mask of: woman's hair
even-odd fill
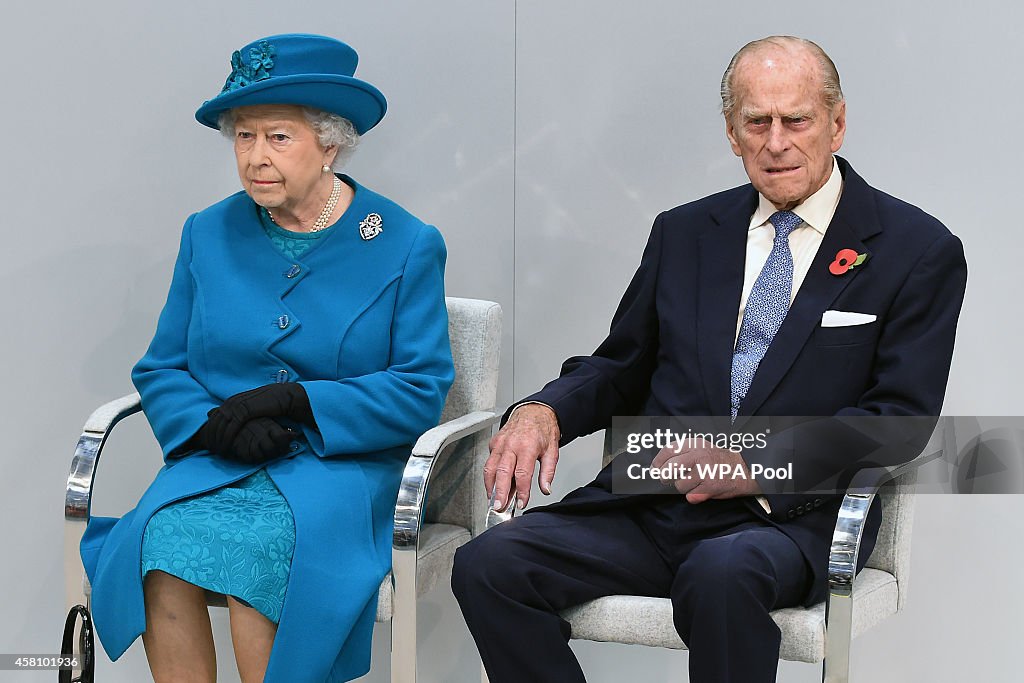
[[[316,134],[321,147],[337,146],[338,151],[331,165],[334,170],[340,169],[351,155],[359,142],[360,136],[351,121],[337,114],[308,107],[300,107],[308,123]],[[229,139],[234,139],[236,114],[234,109],[227,109],[218,116],[218,125],[222,134]]]

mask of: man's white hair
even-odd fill
[[[736,98],[732,83],[735,69],[742,57],[768,45],[774,45],[787,48],[796,47],[803,47],[811,51],[819,65],[822,78],[822,95],[825,105],[830,111],[844,99],[840,84],[839,74],[832,60],[819,45],[809,40],[792,36],[771,36],[747,43],[733,57],[724,73],[721,83],[722,112],[728,120],[735,112]]]

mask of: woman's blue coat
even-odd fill
[[[168,298],[149,349],[132,372],[145,412],[164,453],[165,464],[134,510],[119,519],[93,518],[80,547],[92,588],[92,611],[101,643],[114,660],[146,629],[140,563],[142,532],[155,511],[171,502],[237,481],[257,469],[199,452],[184,452],[183,445],[207,419],[207,412],[233,394],[276,381],[299,381],[308,393],[318,429],[303,428],[308,444],[268,465],[267,471],[294,511],[296,542],[288,587],[267,672],[266,681],[345,681],[369,670],[370,644],[378,587],[390,568],[393,510],[404,464],[418,435],[436,424],[453,377],[443,286],[445,248],[440,234],[389,200],[347,179],[356,189],[354,200],[335,228],[298,260],[285,259],[272,245],[259,222],[256,204],[242,191],[190,217],[185,224]],[[381,216],[383,232],[370,240],[361,239],[359,223],[373,212]]]

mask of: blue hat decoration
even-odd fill
[[[232,69],[219,95],[201,105],[195,114],[197,121],[217,130],[219,114],[235,107],[264,104],[293,104],[331,112],[349,119],[361,135],[372,128],[383,118],[386,111],[386,99],[373,85],[353,77],[358,61],[358,54],[348,45],[333,38],[311,34],[284,34],[258,39],[233,54],[231,60]]]

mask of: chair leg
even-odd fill
[[[412,620],[411,626],[398,618],[397,609],[392,621],[391,679],[392,683],[416,683],[416,657],[417,641],[415,627],[415,609],[413,609]]]
[[[79,545],[86,527],[86,521],[75,520],[65,522],[64,545],[64,571],[65,611],[78,604],[89,606],[90,591],[86,590],[87,581],[79,549]]]
[[[416,552],[402,552],[393,554],[392,574],[394,582],[392,620],[391,683],[416,683],[417,641],[417,563]]]
[[[65,615],[76,605],[81,605],[91,611],[91,591],[78,548],[86,526],[86,519],[65,520],[64,547],[64,575]],[[83,629],[84,621],[76,620],[71,643],[75,646],[73,650],[83,658],[82,665],[85,666],[84,658],[88,657],[94,661],[95,654],[89,646]],[[84,672],[83,668],[76,668],[70,675],[80,677]]]
[[[823,662],[823,675],[822,679],[824,683],[848,683],[849,677],[850,652],[852,637],[852,624],[853,596],[839,596],[832,594],[827,601],[826,609],[825,656]]]

